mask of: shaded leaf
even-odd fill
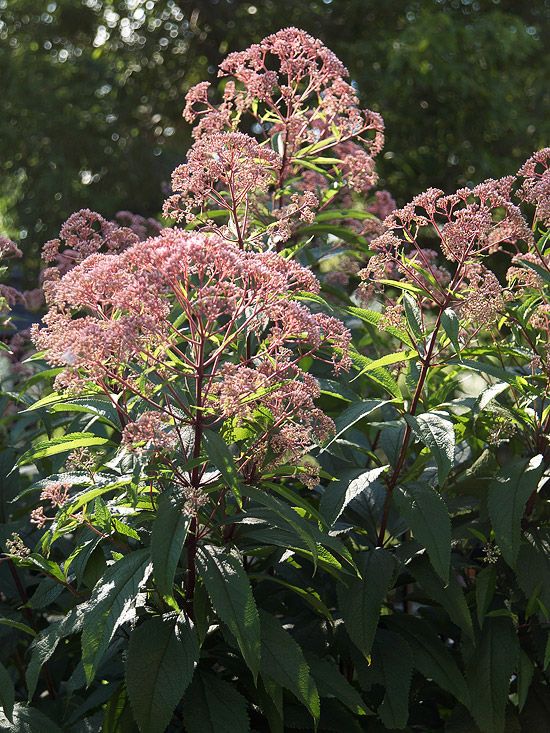
[[[393,556],[384,549],[378,548],[362,553],[358,559],[358,565],[363,579],[350,580],[347,587],[340,583],[337,587],[338,606],[344,620],[346,631],[359,650],[365,657],[369,655],[379,619],[381,606],[390,586],[395,568],[395,562]]]
[[[505,715],[511,676],[516,667],[519,650],[517,637],[511,619],[504,617],[486,618],[483,628],[481,641],[471,661],[468,679],[471,695],[470,711],[483,733],[503,733],[505,729]]]
[[[506,467],[496,479],[489,485],[488,502],[489,512],[497,543],[506,561],[514,568],[519,551],[521,536],[521,522],[524,512],[526,503],[530,496],[536,489],[544,471],[543,456],[538,455],[528,460],[515,461]]]
[[[152,525],[151,538],[151,557],[153,565],[153,576],[159,592],[164,596],[172,596],[174,579],[177,567],[186,538],[190,522],[190,518],[183,513],[181,504],[168,493],[164,491],[159,497],[157,515]]]
[[[299,645],[288,632],[284,630],[278,621],[263,610],[260,614],[261,630],[261,671],[262,677],[267,677],[291,692],[309,711],[314,719],[318,720],[320,713],[320,705],[318,691],[314,680],[310,673],[310,668]]]
[[[215,611],[236,638],[242,654],[255,679],[260,667],[260,623],[249,580],[239,557],[212,545],[199,548],[197,555],[197,565]]]
[[[409,645],[398,635],[389,631],[381,630],[377,633],[373,651],[373,663],[377,673],[385,689],[384,697],[378,711],[382,723],[389,729],[403,729],[407,724],[409,709],[409,694],[412,676],[413,664],[413,656]]]
[[[346,478],[342,479],[336,483],[328,486],[325,490],[321,499],[320,506],[321,513],[326,520],[329,526],[333,525],[345,510],[348,504],[358,497],[375,483],[380,475],[386,470],[387,466],[382,466],[361,473],[350,480]]]
[[[126,667],[126,685],[134,716],[141,733],[163,733],[170,722],[174,711],[192,678],[195,664],[198,660],[199,652],[198,641],[192,623],[182,615],[176,620],[164,621],[159,617],[149,619],[135,629],[130,638]]]
[[[415,537],[426,549],[435,570],[445,583],[449,576],[451,549],[451,524],[447,506],[437,491],[427,484],[418,484],[405,487],[396,487],[394,494],[394,500],[400,513],[406,520]]]
[[[133,605],[140,585],[143,581],[149,566],[149,549],[142,549],[130,553],[109,567],[95,587],[86,609],[81,639],[82,647],[82,658],[87,684],[91,682],[107,648],[116,630],[131,617]]]
[[[249,733],[250,729],[246,700],[235,688],[235,686],[208,673],[197,670],[185,695],[183,705],[184,722],[187,733]]]

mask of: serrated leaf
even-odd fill
[[[151,540],[151,555],[153,566],[153,576],[159,592],[164,596],[172,596],[174,579],[177,567],[189,528],[190,518],[183,513],[181,504],[168,493],[164,492],[159,496],[157,515],[152,525]]]
[[[373,663],[385,689],[384,697],[378,711],[382,723],[389,729],[403,729],[407,724],[409,709],[409,695],[413,666],[413,656],[409,645],[398,635],[390,631],[380,630],[377,634],[373,650]]]
[[[36,636],[31,646],[31,658],[26,668],[25,676],[28,692],[28,700],[30,701],[34,695],[40,671],[44,663],[51,657],[60,641],[67,636],[80,631],[83,621],[83,614],[86,604],[81,604],[68,613],[62,620],[51,624]]]
[[[213,609],[235,637],[245,661],[256,679],[260,666],[260,625],[258,613],[248,577],[239,558],[220,548],[210,545],[199,548],[196,559],[198,568],[212,603]]]
[[[11,677],[5,666],[0,661],[0,708],[10,723],[14,723],[13,716],[15,697],[15,688]]]
[[[424,552],[422,550],[410,560],[406,566],[429,597],[444,608],[452,621],[472,639],[474,635],[471,615],[463,591],[455,577],[451,574],[448,584],[444,584],[433,568]]]
[[[505,733],[505,716],[511,676],[516,668],[519,651],[518,641],[512,621],[504,617],[492,617],[485,620],[481,640],[471,660],[468,678],[471,695],[470,711],[483,733]]]
[[[475,589],[477,616],[479,626],[482,627],[484,619],[493,598],[497,580],[496,573],[496,568],[493,566],[488,566],[479,572],[476,576]]]
[[[452,420],[444,413],[429,412],[414,416],[406,414],[405,419],[410,426],[416,438],[429,449],[437,465],[439,484],[443,484],[449,473],[454,463],[455,435]]]
[[[394,500],[399,512],[406,520],[415,537],[426,549],[435,570],[445,583],[448,581],[451,555],[451,524],[447,506],[437,491],[427,484],[416,484],[405,487],[396,487],[394,494]]]
[[[197,670],[185,695],[183,705],[184,722],[187,733],[250,733],[250,727],[245,698],[236,690],[235,686],[208,673]]]
[[[400,634],[408,643],[413,654],[415,668],[419,670],[424,677],[431,679],[443,689],[452,694],[461,703],[467,706],[469,702],[469,691],[464,677],[449,650],[437,635],[436,631],[425,621],[417,617],[407,614],[400,613],[391,615],[387,620],[390,629]]]
[[[348,635],[359,650],[365,657],[369,655],[379,619],[382,604],[390,586],[395,569],[395,562],[393,556],[386,550],[379,548],[361,553],[357,561],[362,578],[350,580],[346,586],[340,583],[337,587],[338,606],[343,618]]]
[[[349,503],[360,496],[363,492],[369,489],[377,481],[379,477],[387,468],[387,466],[382,466],[363,472],[350,480],[345,478],[327,487],[324,492],[320,504],[320,511],[329,526],[333,525],[345,510]]]
[[[13,723],[0,711],[0,731],[4,731],[7,733],[62,733],[61,729],[39,710],[18,703],[15,705],[13,713]]]
[[[369,714],[371,712],[366,705],[358,691],[354,688],[342,674],[335,662],[327,659],[322,659],[312,654],[307,656],[307,660],[310,666],[311,672],[317,686],[318,691],[320,698],[334,698],[338,700],[355,714],[361,716]]]
[[[192,678],[195,664],[198,660],[199,652],[198,641],[192,623],[182,614],[177,620],[164,621],[159,617],[149,619],[135,629],[130,637],[126,667],[126,685],[133,713],[141,733],[164,733],[171,720],[174,712]]]
[[[110,443],[109,439],[98,436],[88,432],[82,432],[80,433],[72,433],[45,441],[41,441],[23,454],[17,461],[18,466],[28,465],[38,459],[58,454],[75,450],[75,448],[103,445]]]
[[[424,337],[421,313],[416,300],[409,293],[405,293],[403,297],[404,312],[408,327],[416,342],[421,342]]]
[[[300,646],[287,631],[285,631],[277,620],[265,611],[260,611],[261,633],[261,671],[262,677],[270,679],[289,691],[308,709],[314,720],[318,720],[320,713],[320,703],[317,688],[302,650]]]
[[[239,475],[232,455],[226,443],[220,435],[211,431],[205,431],[203,436],[206,452],[210,460],[213,464],[220,472],[227,485],[232,491],[240,506],[241,502],[239,487]]]
[[[448,308],[443,311],[441,319],[441,324],[455,351],[458,355],[460,353],[459,332],[460,323],[457,315],[454,310]]]
[[[149,549],[142,549],[130,553],[109,567],[95,587],[86,609],[81,639],[82,649],[82,658],[87,684],[91,682],[107,648],[117,628],[127,621],[131,614],[131,610],[138,592],[139,587],[148,571],[150,558]]]
[[[523,649],[520,649],[518,671],[518,682],[517,686],[518,702],[518,709],[521,712],[525,704],[534,673],[534,665]]]
[[[336,430],[335,434],[332,438],[320,451],[321,454],[328,449],[338,438],[359,421],[389,402],[388,400],[366,400],[366,401],[354,404],[347,408],[335,421],[335,426]]]
[[[543,456],[538,455],[528,460],[515,461],[506,467],[496,479],[490,483],[488,495],[488,508],[497,543],[504,558],[511,567],[515,567],[521,540],[521,523],[526,503],[530,496],[536,489],[544,471]]]

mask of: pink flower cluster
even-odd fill
[[[209,83],[203,81],[190,89],[186,97],[184,118],[195,125],[193,133],[196,141],[189,153],[187,163],[176,169],[173,176],[173,194],[165,204],[165,214],[178,220],[192,220],[207,207],[227,210],[230,221],[228,227],[208,222],[206,228],[242,245],[246,239],[255,248],[278,246],[292,235],[297,219],[311,216],[319,201],[311,199],[305,208],[290,205],[284,199],[294,192],[324,193],[331,179],[337,187],[366,192],[376,183],[374,159],[383,147],[383,121],[379,115],[369,110],[361,110],[356,92],[346,80],[348,72],[331,50],[302,30],[287,27],[241,52],[231,53],[220,65],[219,76],[226,79],[221,103],[217,106],[209,100]],[[246,118],[264,139],[260,144],[237,130]],[[248,231],[251,226],[255,231],[251,236]]]
[[[177,418],[167,397],[158,398],[158,379],[188,379],[200,373],[202,393],[198,397],[217,418],[216,403],[227,417],[230,413],[228,396],[235,384],[236,375],[248,379],[247,394],[252,384],[262,385],[262,394],[254,399],[273,415],[269,436],[271,446],[277,443],[275,432],[287,434],[287,449],[280,442],[276,456],[293,455],[326,432],[328,424],[312,403],[319,390],[312,379],[298,367],[298,361],[308,354],[331,363],[336,369],[348,367],[350,334],[339,320],[316,312],[294,298],[302,291],[318,292],[320,285],[310,270],[273,252],[246,252],[216,236],[165,228],[158,237],[139,242],[117,254],[92,254],[52,284],[49,293],[50,310],[44,319],[44,326],[33,330],[33,341],[52,365],[65,367],[56,380],[58,388],[80,388],[93,383],[109,390],[127,390],[139,395],[153,408],[125,426],[122,442],[131,447],[144,442],[156,449],[174,450],[182,415]],[[239,345],[253,338],[257,344],[255,353],[236,359]],[[294,425],[295,447],[291,449],[290,424]],[[192,413],[183,417],[193,422]],[[239,410],[240,401],[231,409]]]
[[[138,449],[142,443],[146,445],[144,447],[160,451],[166,450],[169,451],[175,447],[177,440],[177,436],[175,431],[167,422],[167,416],[161,412],[149,411],[144,413],[134,422],[128,423],[123,430],[122,439],[122,444],[132,451]]]
[[[518,171],[518,176],[525,178],[518,194],[521,200],[535,207],[535,219],[539,221],[545,226],[550,227],[550,146],[533,154]]]
[[[385,231],[370,244],[375,253],[361,274],[366,283],[366,297],[370,297],[371,288],[379,280],[404,278],[424,292],[428,302],[447,306],[454,300],[458,301],[464,315],[479,324],[491,322],[502,308],[505,295],[496,277],[481,264],[485,257],[498,251],[513,248],[519,251],[522,244],[529,250],[534,247],[533,235],[513,197],[513,176],[497,180],[488,180],[471,189],[462,189],[446,197],[440,189],[430,189],[416,197],[403,208],[394,210],[384,221]],[[434,234],[438,237],[440,252],[423,247],[423,239]],[[440,254],[448,261],[439,266]]]

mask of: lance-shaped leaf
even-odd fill
[[[237,556],[212,545],[199,548],[197,555],[197,565],[213,607],[219,617],[227,626],[236,639],[242,654],[255,679],[260,667],[260,625],[258,613],[247,574],[244,570],[241,561]]]
[[[403,302],[405,317],[409,331],[414,338],[415,342],[421,342],[424,337],[422,319],[420,309],[415,298],[412,297],[409,293],[405,293],[403,297]]]
[[[436,463],[438,470],[439,484],[443,484],[451,469],[454,461],[455,435],[452,422],[446,413],[428,412],[417,416],[405,415],[405,419],[410,426],[415,437],[429,449]]]
[[[440,605],[447,611],[449,618],[471,638],[473,638],[473,627],[471,615],[463,591],[455,577],[451,576],[446,586],[441,579],[435,572],[422,550],[407,563],[407,567],[415,578],[424,592],[433,600]]]
[[[476,574],[475,585],[476,609],[478,622],[480,627],[483,625],[484,618],[489,608],[495,592],[497,579],[496,569],[493,565],[485,568]]]
[[[0,710],[0,731],[7,733],[62,733],[60,728],[48,717],[38,710],[18,703],[15,706],[13,712],[13,724]]]
[[[246,700],[237,690],[235,686],[211,674],[197,670],[185,695],[183,705],[183,713],[186,733],[249,733],[250,729]]]
[[[346,630],[352,641],[365,657],[369,655],[379,619],[381,607],[391,583],[395,568],[395,562],[393,556],[385,550],[379,548],[361,554],[358,560],[358,566],[363,578],[350,580],[346,586],[340,583],[337,587],[338,606],[344,621]]]
[[[447,308],[442,312],[441,324],[455,351],[458,355],[460,353],[459,332],[459,320],[457,315],[454,310]]]
[[[67,434],[63,436],[44,441],[39,442],[21,456],[17,462],[17,466],[23,466],[34,462],[35,460],[58,454],[75,450],[77,448],[102,445],[110,443],[109,439],[87,432]]]
[[[413,664],[413,656],[410,648],[406,641],[398,635],[390,631],[378,630],[373,650],[373,663],[375,672],[385,688],[385,694],[378,711],[382,723],[389,729],[403,729],[407,724],[409,709],[409,694],[412,676]]]
[[[485,733],[503,733],[505,729],[505,713],[508,700],[510,681],[518,662],[519,646],[517,636],[511,619],[504,617],[492,617],[485,620],[481,641],[471,661],[468,678],[471,695],[470,711],[480,729]]]
[[[415,537],[426,549],[433,567],[446,584],[449,576],[451,549],[451,524],[446,504],[436,490],[426,484],[414,484],[405,488],[397,487],[394,492],[394,500],[400,513],[406,520]]]
[[[128,554],[107,569],[101,579],[96,585],[87,605],[81,639],[82,647],[82,660],[87,683],[91,682],[107,648],[116,630],[130,618],[139,587],[146,575],[150,562],[149,549],[141,549]]]
[[[544,470],[543,455],[538,455],[528,460],[515,461],[504,470],[489,486],[488,507],[498,546],[508,564],[514,567],[518,556],[521,538],[521,522],[524,512],[526,503],[532,493],[536,490]]]
[[[134,716],[141,733],[164,733],[171,720],[174,712],[192,678],[195,664],[198,660],[199,652],[198,641],[192,623],[182,614],[177,620],[164,621],[159,617],[152,618],[136,628],[130,638],[126,668],[126,685]]]
[[[389,402],[388,400],[366,400],[366,401],[354,404],[349,407],[336,419],[335,424],[336,429],[335,434],[329,442],[321,449],[320,454],[329,448],[331,444],[335,442],[338,438],[359,421]]]
[[[334,698],[338,700],[355,714],[360,716],[372,714],[364,702],[360,694],[341,673],[336,663],[311,654],[306,656],[312,673],[317,686],[320,698]]]
[[[400,613],[391,615],[387,619],[388,626],[391,630],[401,635],[409,645],[413,654],[415,668],[419,670],[424,677],[431,679],[443,689],[451,693],[458,701],[467,706],[469,702],[469,691],[464,677],[451,653],[427,622],[415,616]]]
[[[273,616],[261,610],[260,614],[261,628],[261,676],[270,679],[292,693],[309,711],[315,720],[319,720],[320,710],[320,702],[316,685],[301,647]]]
[[[232,491],[240,505],[239,475],[231,452],[222,437],[212,431],[205,431],[203,436],[205,448],[209,458],[215,467],[218,469],[226,484]]]
[[[354,476],[351,480],[345,476],[333,485],[328,486],[323,495],[320,504],[320,510],[330,527],[335,523],[344,511],[350,502],[357,498],[365,491],[371,488],[377,481],[379,477],[387,468],[387,466],[382,466],[366,471]]]
[[[0,661],[0,707],[6,717],[10,723],[14,723],[13,715],[15,696],[15,691],[13,682],[9,673],[5,667]]]
[[[163,596],[172,596],[175,573],[185,541],[191,519],[183,513],[181,504],[168,493],[162,493],[159,498],[157,515],[152,525],[151,542],[151,555],[153,566],[153,576],[159,591]]]

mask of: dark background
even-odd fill
[[[186,89],[202,79],[215,80],[217,63],[230,51],[242,49],[283,26],[296,25],[321,38],[344,61],[360,91],[363,104],[382,113],[387,125],[387,144],[379,162],[382,184],[402,203],[431,184],[449,192],[463,184],[515,172],[530,152],[549,143],[549,56],[544,44],[549,32],[550,0],[390,0],[193,0],[0,0],[0,231],[13,237],[25,251],[27,274],[36,271],[41,243],[57,233],[60,225],[76,208],[89,207],[109,217],[122,208],[146,215],[158,215],[171,170],[184,159],[191,135],[181,116]]]

